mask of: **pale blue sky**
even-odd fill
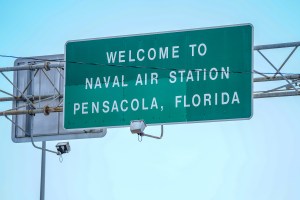
[[[180,200],[184,199],[245,200],[259,200],[300,199],[299,187],[300,183],[300,161],[298,152],[300,152],[299,111],[300,113],[299,97],[278,98],[254,100],[254,114],[252,120],[242,121],[171,125],[165,126],[165,137],[160,141],[144,138],[142,143],[137,142],[137,137],[131,134],[128,128],[109,129],[105,138],[70,141],[72,152],[64,157],[64,162],[60,163],[57,156],[47,153],[46,180],[46,199],[69,199],[142,200],[165,199]],[[21,1],[17,2],[0,0],[0,54],[23,56],[34,56],[64,53],[64,43],[69,40],[175,30],[245,23],[252,23],[254,27],[254,45],[300,41],[299,1],[188,1],[30,1]],[[10,125],[6,119],[0,118],[1,135],[0,146],[0,199],[39,199],[39,193],[41,152],[35,149],[29,143],[16,144],[11,141]],[[288,51],[269,53],[278,65],[281,62]],[[299,72],[299,51],[297,51],[297,57],[291,60],[291,72]],[[265,62],[255,56],[255,65],[267,72],[271,69]],[[0,58],[0,66],[12,66],[15,60]],[[159,134],[159,127],[148,127],[145,132]],[[11,90],[4,80],[0,78],[1,89]],[[52,150],[57,142],[48,142],[47,146]],[[9,104],[0,104],[1,110]]]

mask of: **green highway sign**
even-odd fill
[[[86,40],[72,41],[67,42],[65,48],[65,57],[66,61],[65,72],[64,121],[64,128],[69,129],[103,127],[129,126],[131,120],[144,120],[146,124],[162,124],[225,120],[248,119],[252,117],[252,79],[253,27],[249,24],[243,25],[209,28],[127,36],[113,37]]]

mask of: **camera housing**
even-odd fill
[[[142,134],[145,132],[143,132],[146,126],[145,122],[143,121],[145,120],[134,120],[130,122],[130,130],[132,134]]]
[[[69,153],[71,149],[70,146],[69,142],[61,142],[56,145],[57,153],[59,155],[66,154],[64,153]]]

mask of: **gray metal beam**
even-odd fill
[[[46,162],[46,141],[43,141],[42,144],[42,150],[41,167],[41,175],[40,192],[40,200],[44,200],[45,198],[45,178]]]
[[[50,97],[54,97],[57,95],[47,95],[35,96],[29,95],[31,96],[27,96],[28,99],[33,102],[37,100],[49,99]],[[0,97],[0,102],[9,101],[26,101],[26,99],[22,97],[2,97],[1,99]],[[59,95],[59,98],[63,98],[63,95]]]
[[[2,67],[0,68],[0,72],[18,71],[27,70],[45,69],[58,68],[64,68],[64,63],[62,62],[57,62],[56,60],[56,63],[52,63],[48,62],[40,63],[29,65],[25,65],[13,67]]]
[[[253,79],[254,82],[260,82],[273,81],[286,80],[283,77],[279,76],[273,77],[275,76],[269,76],[267,77],[258,77]],[[300,78],[300,74],[293,74],[291,75],[284,75],[285,78],[291,80],[299,80]]]
[[[22,110],[12,110],[0,112],[0,116],[15,115],[20,115],[25,114],[34,115],[39,113],[43,113],[46,115],[47,115],[52,112],[63,112],[63,107],[61,106],[57,107],[46,107],[42,109],[38,109]],[[290,91],[286,90],[288,91],[276,91],[267,93],[261,92],[258,93],[256,92],[253,93],[253,98],[268,98],[273,97],[300,96],[300,91]]]
[[[260,45],[254,46],[254,50],[262,50],[271,49],[282,48],[295,47],[300,46],[300,42],[292,42],[288,43],[282,43],[276,44]]]
[[[253,98],[264,98],[279,97],[294,96],[299,96],[300,94],[299,90],[298,92],[294,91],[280,91],[280,92],[264,93],[255,93],[253,94]]]
[[[12,110],[0,112],[0,116],[14,115],[18,115],[25,114],[34,115],[38,113],[45,113],[43,114],[47,115],[52,112],[61,112],[63,111],[63,107],[61,106],[57,107],[46,107],[42,109],[36,109],[20,110]]]

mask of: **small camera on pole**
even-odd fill
[[[71,149],[70,146],[69,142],[61,142],[56,145],[57,153],[59,155],[66,154],[64,153],[69,153]]]

